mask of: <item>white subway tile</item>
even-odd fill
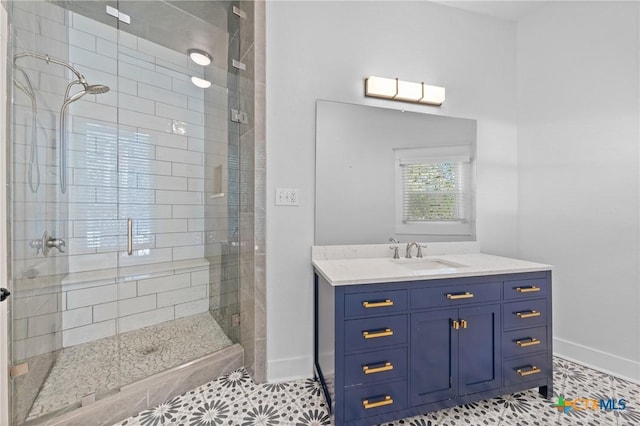
[[[26,318],[50,313],[54,313],[58,311],[58,294],[50,294],[48,295],[42,295],[26,297],[15,297],[13,301],[13,318],[18,319]]]
[[[186,191],[188,188],[188,182],[187,178],[183,177],[166,176],[151,174],[137,174],[137,183],[139,188],[171,190]]]
[[[130,49],[137,50],[137,45],[138,37],[134,35],[124,31],[120,31],[118,39],[119,49]]]
[[[173,259],[177,260],[196,259],[204,257],[204,245],[196,245],[192,246],[187,246],[173,247]]]
[[[128,299],[137,296],[137,285],[135,281],[127,281],[118,284],[118,297],[121,301],[123,299]]]
[[[204,218],[204,210],[203,206],[199,205],[171,205],[172,211],[172,218],[186,218],[190,219],[197,218]]]
[[[69,36],[70,50],[74,46],[79,47],[83,49],[90,50],[96,50],[96,37],[88,33],[80,31],[74,28],[69,28],[68,31]]]
[[[110,236],[119,235],[124,228],[124,223],[115,219],[109,220],[96,220],[89,219],[85,220],[77,220],[73,222],[73,236],[78,239],[85,238],[90,235],[97,234],[104,236]]]
[[[96,287],[84,290],[67,291],[67,309],[73,309],[81,307],[95,305],[117,300],[117,289],[116,285],[108,285],[100,287]]]
[[[189,137],[188,140],[188,150],[193,151],[201,152],[201,153],[205,151],[205,144],[204,139],[197,138],[193,137]]]
[[[156,149],[156,159],[166,161],[171,161],[175,163],[185,163],[195,165],[202,165],[202,154],[199,152],[189,151],[185,149],[178,149],[159,146]]]
[[[115,335],[116,331],[115,324],[115,320],[110,320],[67,330],[63,331],[63,347],[69,347],[88,342]]]
[[[101,54],[96,53],[96,52],[78,48],[74,48],[69,50],[69,58],[73,65],[84,72],[85,68],[94,69],[113,74],[117,74],[120,69],[122,69],[122,64],[119,65],[115,58],[110,58]]]
[[[189,273],[185,273],[183,274],[179,274],[161,277],[138,280],[137,286],[138,290],[138,295],[145,295],[159,293],[189,287],[191,284],[191,278]]]
[[[26,319],[22,319],[18,320],[12,320],[12,336],[13,340],[21,340],[27,338],[28,320]]]
[[[180,163],[172,163],[172,176],[181,176],[195,178],[199,178],[203,179],[205,174],[204,173],[204,167],[194,167],[193,165]]]
[[[52,352],[61,348],[62,346],[62,332],[58,332],[58,333],[39,336],[22,340],[15,341],[13,347],[14,358],[17,360],[24,360],[39,355]]]
[[[201,113],[183,108],[179,108],[174,106],[163,103],[157,102],[156,105],[156,115],[186,122],[199,125],[203,124],[203,117]]]
[[[191,284],[192,286],[209,284],[209,271],[210,270],[206,269],[204,270],[191,272]]]
[[[120,219],[134,218],[134,220],[141,219],[155,219],[172,218],[171,205],[151,205],[129,204],[121,204],[118,210]]]
[[[161,204],[187,204],[202,205],[202,194],[198,192],[169,191],[161,190],[156,190],[156,203]]]
[[[142,81],[149,85],[166,89],[171,91],[172,85],[172,78],[168,76],[160,74],[154,71],[131,64],[125,62],[121,62],[118,67],[119,75],[123,77],[138,81]]]
[[[69,203],[69,220],[86,220],[90,218],[94,220],[109,220],[117,216],[117,205],[108,204],[100,205],[77,203]]]
[[[118,197],[119,203],[132,204],[154,204],[155,194],[155,190],[124,188],[120,188],[118,191]]]
[[[175,78],[171,80],[173,83],[171,87],[173,91],[195,98],[200,99],[204,99],[204,91],[209,89],[204,89],[197,87],[190,81],[185,81]]]
[[[149,57],[148,55],[140,54],[140,52],[134,51],[125,48],[121,48],[118,57],[120,61],[125,62],[132,65],[155,72],[155,66],[154,62],[153,57]]]
[[[202,286],[198,286],[161,293],[158,294],[158,307],[170,306],[201,299],[207,299],[207,288],[203,284]]]
[[[109,41],[103,38],[97,38],[96,50],[99,54],[107,56],[114,59],[118,57],[118,46],[115,42]]]
[[[118,309],[117,302],[111,302],[107,303],[92,306],[93,312],[93,322],[102,322],[108,320],[113,319],[118,317]]]
[[[156,295],[154,294],[144,296],[121,300],[118,303],[118,313],[119,317],[121,317],[156,309]]]
[[[83,16],[73,12],[72,24],[73,28],[101,37],[108,40],[117,40],[118,32],[116,28],[98,22],[92,19]]]
[[[150,130],[145,130],[144,133],[139,135],[139,139],[145,143],[151,144],[157,146],[163,146],[167,147],[185,149],[188,145],[188,138],[185,136],[165,132],[161,132]]]
[[[61,313],[57,312],[55,313],[37,316],[33,316],[28,319],[28,337],[34,337],[47,334],[51,334],[61,329],[62,321],[62,317]]]
[[[175,305],[175,315],[176,319],[185,317],[201,313],[207,312],[209,309],[209,302],[208,298],[194,301],[181,304]]]
[[[82,308],[69,310],[62,312],[62,328],[66,330],[67,329],[73,328],[89,324],[93,322],[92,307],[87,307]]]
[[[165,247],[184,246],[197,245],[202,244],[202,232],[187,232],[185,233],[160,233],[156,234],[156,247]]]
[[[190,232],[205,231],[205,219],[203,218],[189,218],[188,221],[188,231]]]
[[[137,111],[148,114],[155,114],[155,105],[153,101],[145,99],[141,97],[124,93],[119,94],[119,105],[122,110],[130,110]]]
[[[153,42],[140,38],[138,41],[138,50],[142,51],[154,56],[174,63],[178,65],[186,67],[188,62],[186,53],[178,52],[165,47]]]
[[[172,165],[170,162],[130,157],[120,157],[120,170],[124,172],[147,173],[149,174],[171,176],[172,174]]]
[[[187,232],[187,228],[188,224],[186,219],[140,219],[135,221],[135,229],[137,234],[155,234],[159,232],[167,233],[182,232]]]
[[[80,238],[70,238],[66,239],[66,252],[68,256],[80,255],[85,254],[91,254],[96,253],[96,247],[94,239],[84,236]]]
[[[188,109],[199,112],[204,113],[205,109],[203,99],[199,98],[189,97],[188,100]]]
[[[188,97],[183,94],[169,90],[162,89],[155,86],[148,85],[143,82],[137,82],[137,90],[138,96],[155,101],[161,102],[173,105],[177,107],[187,108]]]
[[[136,314],[118,319],[118,329],[119,333],[123,333],[160,323],[172,320],[174,319],[174,311],[173,307],[167,307],[165,308]]]
[[[172,260],[172,256],[171,249],[166,248],[160,249],[149,249],[139,250],[134,247],[133,255],[129,257],[125,251],[121,252],[120,261],[120,266],[122,267],[143,265],[153,263],[167,262]]]
[[[116,170],[103,170],[95,168],[75,168],[72,170],[73,182],[72,180],[73,185],[104,186],[111,187],[117,184],[118,180]]]
[[[204,179],[199,179],[189,178],[188,183],[188,191],[204,192],[204,189],[205,183]]]
[[[170,119],[148,114],[145,114],[133,111],[130,111],[126,114],[121,114],[119,118],[121,123],[127,125],[148,129],[156,129],[167,130],[171,128],[172,124]]]

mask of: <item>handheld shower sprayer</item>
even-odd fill
[[[50,57],[48,54],[43,54],[36,52],[22,52],[14,55],[14,66],[17,66],[16,61],[22,58],[29,57],[39,59],[44,61],[48,64],[56,64],[65,67],[75,75],[76,79],[69,82],[66,88],[65,95],[60,111],[59,116],[60,121],[59,128],[59,167],[60,189],[63,194],[66,192],[66,172],[67,164],[66,153],[67,149],[66,144],[66,115],[67,107],[87,94],[94,94],[96,95],[106,93],[111,89],[108,86],[99,84],[95,85],[89,85],[84,75],[77,70],[70,64],[62,60]],[[21,70],[27,79],[30,90],[25,90],[25,86],[16,84],[19,88],[29,95],[35,108],[35,95],[25,72]],[[75,85],[80,85],[84,88],[70,96],[71,88]],[[38,171],[38,186],[39,184],[39,169]]]

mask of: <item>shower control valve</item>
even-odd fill
[[[33,249],[35,250],[35,251],[34,255],[38,255],[43,246],[43,243],[42,239],[34,239],[29,242],[29,246]]]

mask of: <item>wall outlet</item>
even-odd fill
[[[298,188],[276,188],[276,198],[275,205],[280,206],[299,206]]]

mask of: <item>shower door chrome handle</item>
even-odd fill
[[[127,253],[128,255],[132,255],[133,251],[132,234],[133,228],[133,221],[130,217],[127,222]]]

